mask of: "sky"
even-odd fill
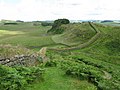
[[[27,21],[44,20],[54,20],[60,18],[66,18],[72,20],[120,20],[120,0],[0,0],[0,21],[1,19],[14,20],[22,20]]]

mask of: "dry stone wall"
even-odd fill
[[[34,55],[15,55],[14,57],[8,58],[0,58],[0,64],[8,66],[12,66],[19,65],[30,66],[35,65],[37,61],[37,56],[33,54]]]
[[[47,61],[48,59],[46,56],[46,52],[47,48],[45,47],[44,47],[40,49],[41,50],[36,53],[29,55],[23,55],[25,54],[21,55],[16,55],[13,57],[6,58],[0,57],[0,64],[2,65],[11,66],[20,65],[29,66],[33,66],[41,62],[43,62],[43,63]]]

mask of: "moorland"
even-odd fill
[[[76,22],[72,23],[67,19],[58,19],[53,22],[41,21],[24,22],[12,21],[1,21],[0,24],[0,81],[0,88],[3,90],[120,90],[120,22],[111,22],[107,21],[97,22],[99,21],[91,22],[92,21],[84,22]],[[11,66],[7,66],[7,65],[4,61],[11,58],[22,55],[36,55],[36,60],[37,64],[33,65],[28,65],[26,66],[22,64],[12,64]],[[44,50],[42,54],[37,54],[42,50],[40,49]],[[12,62],[8,60],[7,63]],[[46,48],[45,50],[42,48]]]

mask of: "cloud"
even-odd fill
[[[0,3],[0,19],[10,19],[17,20],[15,19],[28,20],[45,20],[61,18],[76,19],[120,19],[120,11],[119,13],[120,8],[119,4],[119,0],[17,0],[1,0]],[[13,2],[10,2],[11,1]]]

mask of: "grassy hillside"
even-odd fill
[[[31,23],[26,22],[24,23],[20,23],[17,25],[5,25],[0,26],[0,44],[4,44],[0,46],[0,56],[6,56],[6,57],[18,54],[34,53],[32,51],[22,47],[36,48],[40,48],[39,49],[43,46],[57,48],[53,50],[48,49],[46,55],[48,59],[49,60],[45,63],[42,64],[38,67],[45,68],[46,71],[43,75],[44,81],[36,82],[28,87],[28,90],[57,90],[55,89],[62,90],[95,90],[119,90],[120,88],[120,27],[118,26],[111,26],[93,23],[92,22],[93,27],[88,23],[69,24],[60,26],[60,28],[64,29],[64,33],[57,35],[51,35],[47,34],[47,31],[52,27],[35,26]],[[90,44],[88,45],[82,49],[78,48],[73,50],[66,50],[72,47],[77,47],[86,44]],[[20,45],[24,47],[17,46],[3,45],[6,44],[10,44],[15,45],[19,44]],[[65,46],[67,48],[66,49],[60,51],[56,49],[63,47],[62,50]],[[95,31],[94,27],[95,28],[101,32],[99,34]],[[94,36],[96,36],[96,32],[98,39],[94,39]],[[27,68],[28,72],[29,74],[29,68],[28,70]]]
[[[4,45],[0,45],[0,58],[5,58],[12,57],[16,55],[28,55],[33,54],[33,51],[28,49],[24,47],[18,46]]]
[[[73,24],[63,25],[59,28],[64,28],[64,33],[59,35],[51,35],[47,34],[47,31],[52,27],[50,26],[45,26],[47,27],[39,25],[38,26],[34,26],[34,23],[30,22],[25,22],[23,23],[19,23],[16,25],[1,25],[0,28],[0,37],[1,41],[0,39],[0,44],[6,44],[19,45],[24,46],[30,48],[38,48],[38,49],[44,46],[55,47],[64,47],[68,46],[81,44],[88,41],[91,37],[93,37],[96,33],[91,27],[88,23],[78,24]]]
[[[65,29],[64,30],[63,34],[53,36],[52,38],[56,43],[60,43],[65,44],[70,46],[73,45],[81,44],[86,42],[96,34],[96,30],[95,32],[94,30],[88,23],[84,23],[80,24],[81,23],[77,24],[71,24],[63,25],[62,24],[61,29]]]
[[[79,60],[83,62],[87,65],[92,65],[90,66],[98,67],[100,71],[103,70],[107,72],[106,76],[112,79],[109,80],[105,80],[108,82],[101,81],[103,82],[100,82],[104,84],[102,84],[104,89],[102,90],[106,89],[104,90],[119,90],[120,88],[120,79],[119,81],[120,75],[120,27],[116,26],[110,26],[98,24],[94,24],[94,28],[95,27],[99,30],[101,31],[101,35],[98,39],[97,41],[96,41],[88,47],[85,48],[81,50],[78,50],[74,51],[75,55],[74,56]],[[100,83],[98,83],[98,87],[100,84]]]
[[[55,67],[48,67],[50,68],[46,68],[46,73],[45,71],[44,77],[45,81],[35,84],[30,87],[29,86],[27,90],[97,90],[97,89],[94,85],[90,83],[85,80],[79,80],[78,78],[72,77],[65,75],[65,72],[59,68]]]
[[[71,75],[76,76],[83,79],[83,78],[86,79],[91,82],[98,87],[98,90],[119,90],[120,88],[120,46],[120,27],[116,26],[111,26],[98,24],[94,23],[93,25],[96,29],[100,30],[101,34],[101,36],[94,42],[90,45],[88,46],[90,47],[85,47],[84,49],[68,51],[66,52],[62,52],[56,51],[51,53],[54,53],[54,56],[51,58],[56,60],[58,58],[62,64],[61,65],[61,69],[62,67],[64,71],[65,70],[67,75]],[[65,51],[64,49],[63,51]],[[56,54],[58,55],[55,55]]]
[[[120,23],[118,22],[105,22],[100,24],[102,24],[102,25],[115,26],[120,26]]]
[[[33,23],[26,22],[24,23],[20,23],[17,25],[4,25],[0,26],[0,44],[6,44],[19,45],[27,47],[35,47],[33,46],[39,47],[49,44],[55,44],[53,40],[52,41],[51,36],[47,36],[46,32],[47,32],[48,29],[50,29],[50,27],[36,26],[33,25]]]
[[[102,36],[92,45],[88,48],[87,47],[84,51],[90,54],[93,54],[93,57],[99,58],[100,59],[101,57],[101,60],[114,63],[120,65],[120,60],[119,62],[120,58],[120,27],[116,26],[118,27],[114,26],[105,26],[98,24],[94,24],[95,27],[102,31]]]

